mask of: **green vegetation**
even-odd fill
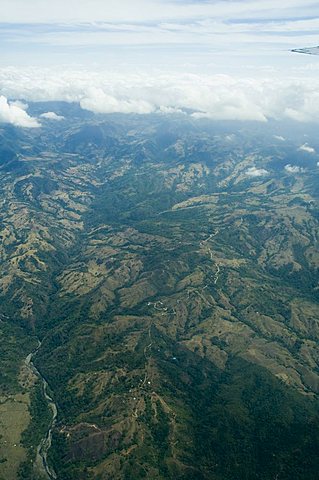
[[[272,131],[265,138],[244,128],[234,130],[236,142],[228,143],[229,128],[205,122],[156,116],[118,116],[89,121],[78,114],[60,130],[59,124],[40,136],[34,131],[13,142],[18,153],[29,144],[29,156],[20,155],[18,168],[0,175],[0,189],[6,201],[2,206],[0,223],[2,271],[0,282],[1,308],[1,362],[0,387],[3,395],[29,390],[21,385],[21,361],[36,347],[35,334],[43,341],[33,361],[50,386],[59,411],[49,458],[61,480],[136,480],[140,479],[221,480],[315,480],[318,475],[319,314],[318,281],[318,171],[314,158],[301,177],[284,172],[287,153],[298,147],[283,143],[271,149]],[[38,382],[32,390],[30,412],[32,420],[21,439],[29,457],[20,467],[20,479],[35,479],[34,448],[46,434],[51,415]],[[253,165],[266,169],[270,175],[252,178],[245,173]]]
[[[0,362],[1,366],[0,373],[0,396],[5,396],[14,394],[22,391],[23,388],[19,382],[19,374],[22,362],[28,353],[33,349],[36,344],[34,340],[29,335],[28,337],[23,329],[15,325],[10,324],[7,318],[3,317],[0,321]]]
[[[41,440],[45,435],[48,429],[48,425],[50,424],[52,413],[48,406],[43,393],[43,388],[40,381],[38,381],[32,391],[30,409],[31,421],[27,429],[22,433],[22,444],[28,451],[28,459],[34,460],[35,456],[35,448],[39,445]]]

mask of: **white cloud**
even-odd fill
[[[158,112],[164,114],[186,114],[183,110],[173,107],[164,106],[160,106]]]
[[[244,173],[248,176],[252,177],[256,177],[268,175],[269,172],[266,170],[262,168],[258,168],[254,166],[255,167],[251,167]]]
[[[217,19],[213,18],[201,19],[191,18],[183,22],[180,17],[177,21],[143,23],[108,22],[67,24],[56,24],[50,28],[43,26],[36,29],[25,26],[13,29],[4,29],[2,33],[7,43],[17,44],[23,42],[33,45],[39,44],[49,46],[61,47],[94,46],[102,45],[110,47],[114,46],[153,45],[173,46],[178,45],[193,45],[206,46],[211,49],[211,44],[221,51],[241,51],[245,45],[256,53],[258,49],[263,56],[265,47],[270,48],[275,45],[285,45],[288,51],[297,45],[306,41],[315,43],[317,39],[315,28],[313,31],[313,35],[309,36],[309,31],[305,39],[298,31],[298,25],[287,35],[284,24],[276,25],[283,30],[273,31],[267,20],[264,25],[256,21],[228,22],[224,18]],[[259,46],[256,50],[256,41]],[[263,49],[259,50],[262,43]]]
[[[200,18],[204,19],[208,17],[227,18],[235,15],[239,18],[272,18],[276,15],[282,18],[286,16],[303,17],[309,16],[314,17],[319,3],[315,0],[283,0],[279,3],[274,0],[261,0],[257,2],[253,0],[213,1],[195,1],[155,0],[106,0],[67,0],[55,0],[54,4],[51,0],[1,0],[2,22],[20,22],[24,23],[31,22],[70,22],[119,21],[124,20],[139,21],[180,18],[184,19],[195,18]]]
[[[132,98],[118,98],[105,92],[101,89],[91,87],[84,98],[79,101],[82,108],[96,113],[130,113],[145,114],[154,112],[155,106],[141,98],[136,99]]]
[[[48,120],[60,121],[64,119],[66,117],[58,115],[54,112],[50,111],[48,112],[43,113],[39,116],[42,118],[44,118]]]
[[[20,127],[29,128],[33,128],[40,127],[40,125],[36,119],[29,116],[25,110],[15,102],[12,103],[8,102],[7,98],[2,95],[0,98],[0,122],[4,123],[8,123]]]
[[[290,80],[289,82],[274,78],[257,79],[236,77],[228,75],[204,75],[163,73],[151,74],[142,73],[130,74],[113,73],[101,71],[69,70],[31,68],[21,69],[8,67],[0,69],[0,89],[6,97],[26,101],[58,101],[77,102],[84,109],[97,113],[134,113],[145,114],[155,112],[167,112],[190,111],[194,118],[209,118],[217,120],[235,120],[264,122],[270,119],[280,120],[291,119],[301,122],[319,122],[319,80]],[[285,138],[277,136],[281,141]],[[307,151],[311,148],[306,145]]]
[[[317,153],[316,152],[314,148],[309,146],[309,145],[305,143],[306,144],[301,145],[298,150],[301,151],[302,151],[313,154],[313,153]]]
[[[280,141],[283,141],[283,143],[286,139],[282,136],[278,135],[274,135],[274,138]]]
[[[287,164],[285,167],[285,170],[289,173],[301,173],[305,171],[306,170],[301,167],[294,165]]]
[[[25,111],[28,109],[28,104],[22,101],[18,100],[14,101],[11,101],[10,104],[11,106],[15,106]]]

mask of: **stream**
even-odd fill
[[[52,413],[51,421],[46,434],[42,439],[38,445],[37,450],[35,464],[38,469],[45,478],[49,480],[56,480],[57,476],[52,466],[49,465],[47,459],[48,452],[51,446],[52,440],[52,431],[56,423],[57,415],[58,413],[56,405],[51,397],[48,392],[48,383],[38,370],[33,363],[33,359],[41,346],[41,342],[39,342],[38,347],[26,357],[25,362],[26,367],[30,369],[32,373],[38,377],[41,381],[43,386],[43,390],[44,396]]]

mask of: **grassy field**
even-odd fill
[[[0,404],[0,433],[1,437],[0,444],[0,480],[17,480],[17,474],[20,463],[26,459],[26,452],[20,443],[22,433],[27,427],[30,421],[29,407],[30,397],[28,393],[23,394],[18,394],[6,399],[3,403]]]
[[[22,435],[30,423],[31,418],[30,411],[31,393],[37,378],[25,364],[24,360],[28,353],[34,349],[34,340],[26,335],[21,328],[14,325],[10,325],[3,316],[3,320],[0,323],[0,432],[0,480],[16,480],[18,477],[18,472],[21,462],[26,461],[27,457],[27,452],[22,443]]]

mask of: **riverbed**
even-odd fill
[[[57,476],[55,471],[53,467],[49,464],[47,459],[49,450],[51,446],[52,440],[52,432],[57,420],[58,410],[56,405],[51,397],[48,392],[49,385],[46,380],[35,366],[33,360],[41,346],[41,342],[39,342],[37,349],[29,354],[28,355],[25,360],[26,367],[30,369],[40,380],[43,386],[43,393],[49,407],[52,413],[51,421],[49,425],[45,436],[41,440],[37,448],[36,458],[35,463],[35,467],[38,471],[43,476],[48,480],[57,480]]]

